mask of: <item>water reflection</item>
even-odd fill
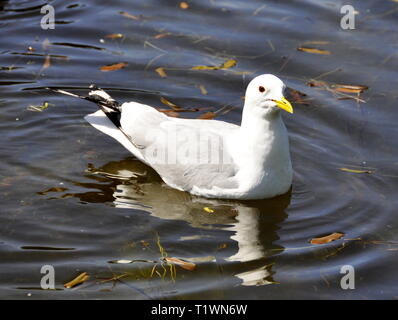
[[[234,275],[240,279],[243,285],[261,285],[273,283],[272,274],[272,264],[269,258],[276,254],[282,252],[284,248],[274,243],[279,239],[277,232],[281,223],[288,217],[285,211],[290,202],[290,194],[268,200],[252,201],[238,201],[207,199],[193,196],[187,193],[173,189],[164,184],[156,172],[142,163],[131,158],[116,162],[110,162],[99,168],[89,164],[86,177],[97,181],[93,183],[74,182],[77,186],[92,189],[96,189],[100,191],[87,191],[79,193],[66,193],[62,197],[74,196],[85,202],[108,202],[119,208],[143,210],[160,219],[186,221],[194,228],[231,231],[230,239],[236,241],[238,249],[235,253],[223,258],[225,264],[234,263]],[[240,266],[235,266],[238,261]],[[235,270],[244,270],[239,272]]]

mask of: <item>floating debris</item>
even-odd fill
[[[313,244],[323,244],[331,242],[339,239],[345,235],[342,233],[341,233],[336,232],[329,235],[323,237],[315,238],[311,239],[310,243]]]
[[[201,92],[203,95],[207,95],[208,93],[208,92],[204,85],[199,85],[199,88]]]
[[[330,51],[322,49],[307,47],[298,47],[297,50],[300,51],[309,53],[316,54],[330,55],[331,53]]]
[[[216,66],[195,66],[190,69],[192,70],[213,70],[228,69],[233,67],[237,65],[237,61],[233,59],[232,59],[225,61],[222,65]]]
[[[196,267],[196,264],[191,262],[182,260],[177,258],[171,257],[165,257],[164,260],[168,263],[177,265],[186,270],[190,271],[194,271]]]
[[[105,35],[105,38],[112,39],[116,39],[123,38],[124,36],[123,34],[119,33],[113,33],[115,34],[111,34]]]
[[[51,105],[47,102],[44,102],[43,105],[36,106],[32,105],[31,105],[27,107],[27,110],[32,111],[42,112],[42,111],[46,109]]]
[[[159,74],[159,76],[163,78],[167,77],[167,75],[164,69],[165,68],[159,67],[154,70]]]
[[[86,272],[81,273],[81,274],[71,281],[65,284],[64,285],[65,288],[72,288],[78,285],[83,283],[89,279],[89,276],[87,272]]]
[[[341,171],[353,173],[357,173],[359,174],[364,173],[371,174],[374,172],[370,170],[361,170],[357,169],[343,168],[339,168]]]
[[[124,62],[120,62],[122,63],[110,64],[112,65],[107,65],[100,67],[100,70],[104,72],[113,71],[119,70],[128,66],[128,63]]]
[[[180,4],[179,5],[181,9],[185,10],[189,8],[189,4],[186,2],[180,2]]]

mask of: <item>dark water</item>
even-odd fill
[[[189,9],[181,10],[178,1],[89,1],[73,2],[49,1],[55,7],[56,19],[55,30],[41,30],[40,25],[42,1],[0,1],[0,144],[1,152],[0,173],[0,297],[24,299],[95,298],[114,299],[189,298],[234,299],[318,298],[341,299],[351,298],[394,299],[398,297],[398,226],[397,219],[398,153],[397,124],[398,48],[398,3],[391,1],[355,1],[351,3],[358,12],[355,30],[341,30],[340,25],[340,8],[347,1],[188,1]],[[272,200],[245,202],[207,200],[167,188],[152,170],[136,160],[121,146],[86,123],[83,116],[94,111],[96,106],[69,97],[54,95],[45,90],[47,86],[68,88],[84,95],[89,83],[96,83],[121,101],[134,100],[167,109],[160,101],[161,96],[183,107],[211,108],[194,113],[180,113],[181,117],[196,117],[207,111],[233,105],[233,110],[218,117],[223,120],[239,124],[244,89],[250,78],[262,73],[272,73],[281,77],[289,87],[306,94],[304,105],[294,94],[289,97],[295,107],[295,115],[283,115],[290,134],[293,165],[295,173],[292,193]],[[161,248],[171,257],[186,259],[197,264],[193,272],[176,267],[176,275],[150,262],[111,265],[112,260],[160,260]],[[365,101],[345,100],[332,90],[306,85],[313,78],[332,84],[366,85],[370,88],[359,96]],[[55,290],[40,290],[40,269],[44,264],[55,267]],[[342,290],[340,267],[351,264],[355,270],[355,290]],[[218,65],[229,59],[235,59],[238,65],[228,70],[190,71],[191,66]],[[310,239],[334,232],[345,233],[341,239],[322,245],[311,245]],[[90,279],[78,287],[66,290],[63,285],[82,272],[88,272]],[[102,72],[100,66],[127,61],[128,66],[118,71]],[[300,46],[330,50],[329,56],[297,51]],[[50,106],[41,112],[29,109],[30,105],[39,106],[46,102]],[[371,173],[344,172],[339,168],[360,169]],[[168,77],[162,78],[154,70],[164,67]],[[121,274],[120,282],[100,282]],[[105,35],[123,33],[123,38],[109,39]],[[127,12],[135,18],[122,16],[120,12]],[[44,64],[49,54],[51,63]]]

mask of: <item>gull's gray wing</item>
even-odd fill
[[[228,152],[227,139],[240,128],[233,124],[221,121],[211,120],[181,119],[168,117],[149,106],[131,102],[122,105],[122,109],[120,122],[122,128],[137,148],[134,154],[157,171],[164,181],[171,186],[180,190],[189,191],[194,187],[203,188],[212,188],[213,186],[221,188],[237,188],[237,183],[233,180],[238,168]]]

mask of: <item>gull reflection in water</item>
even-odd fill
[[[244,263],[244,272],[236,272],[236,265],[234,275],[242,281],[241,285],[263,285],[274,283],[272,265],[269,259],[283,251],[283,247],[274,243],[279,239],[277,232],[281,224],[287,217],[285,210],[290,202],[290,193],[273,199],[256,201],[238,201],[207,199],[194,196],[171,188],[164,184],[155,171],[141,162],[131,158],[116,162],[110,162],[99,168],[95,168],[90,164],[88,169],[90,173],[87,177],[102,182],[97,185],[90,183],[75,183],[81,187],[97,188],[101,190],[101,196],[97,197],[92,192],[73,194],[69,194],[77,197],[86,202],[111,202],[119,208],[137,209],[147,211],[151,215],[161,219],[186,221],[194,228],[225,230],[232,233],[231,239],[237,242],[238,250],[232,255],[224,258],[227,262]],[[215,213],[209,214],[203,208],[211,208]],[[108,179],[109,185],[104,184],[104,179]]]

